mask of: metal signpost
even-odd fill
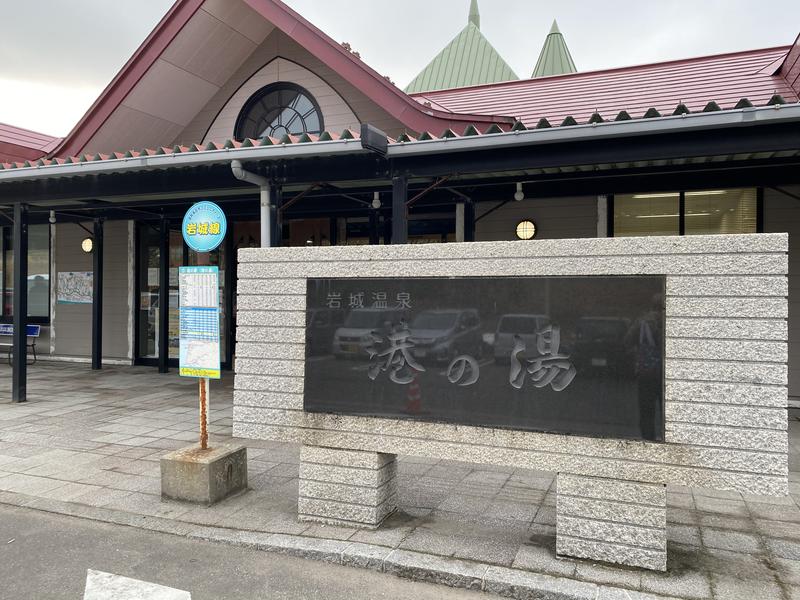
[[[200,445],[203,450],[208,449],[208,404],[210,396],[209,379],[221,379],[220,342],[219,268],[215,266],[180,267],[179,275],[180,311],[180,339],[179,372],[182,377],[194,377],[199,379],[200,433]],[[226,217],[220,207],[210,202],[201,202],[190,208],[183,221],[182,232],[186,245],[199,254],[198,263],[208,262],[207,253],[216,249],[223,241],[227,228]]]

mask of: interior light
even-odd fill
[[[93,250],[93,240],[90,236],[86,238],[81,241],[81,248],[85,254],[91,253]]]
[[[702,191],[688,192],[685,194],[687,197],[692,196],[692,197],[697,196],[706,196],[719,195],[723,195],[728,192],[724,190],[716,190],[714,191]]]
[[[658,215],[638,215],[634,218],[640,219],[659,218],[676,218],[681,215],[675,214],[660,214]],[[687,217],[706,216],[712,216],[712,213],[709,213],[687,213],[686,215]]]
[[[517,237],[521,240],[532,240],[536,236],[537,230],[536,226],[534,222],[529,220],[526,220],[519,223],[516,228],[516,233]]]
[[[635,199],[647,199],[668,198],[676,198],[681,195],[678,193],[657,193],[655,194],[640,194],[632,196]]]

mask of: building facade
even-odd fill
[[[41,359],[147,365],[166,370],[178,359],[177,268],[199,260],[182,242],[181,216],[195,201],[213,199],[227,212],[230,235],[209,260],[220,268],[224,366],[236,358],[236,251],[264,244],[265,211],[271,212],[270,244],[284,246],[425,243],[573,238],[784,232],[790,233],[789,394],[800,401],[800,281],[794,267],[800,259],[800,44],[596,72],[578,72],[557,25],[550,31],[532,79],[519,80],[481,33],[476,1],[472,3],[466,28],[413,81],[406,93],[364,63],[348,45],[336,42],[278,0],[179,0],[66,138],[60,139],[0,125],[0,203],[7,218],[2,230],[2,321],[43,326],[36,348]],[[263,180],[260,187],[237,178],[233,161]],[[742,290],[742,302],[759,302],[759,290]]]

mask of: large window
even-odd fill
[[[247,101],[238,118],[235,127],[235,138],[242,141],[246,138],[258,139],[268,136],[281,139],[286,134],[299,135],[304,133],[313,134],[320,134],[324,127],[322,114],[313,96],[307,91],[299,86],[289,83],[276,83],[265,87],[258,91]]]
[[[690,235],[756,233],[758,228],[758,192],[754,187],[744,189],[712,190],[660,193],[647,193],[615,196],[613,202],[613,235],[618,237],[633,236]]]
[[[28,236],[28,280],[27,284],[28,302],[28,316],[35,322],[43,323],[49,321],[50,309],[50,226],[46,224],[29,225]],[[9,321],[13,316],[13,267],[14,263],[13,246],[13,233],[11,228],[2,228],[0,232],[2,252],[2,262],[0,276],[2,284],[2,310],[0,316],[0,320]]]

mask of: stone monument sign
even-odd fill
[[[301,443],[299,519],[374,529],[395,509],[395,456],[401,454],[557,472],[556,553],[659,570],[666,569],[666,483],[776,495],[787,494],[787,235],[736,235],[355,247],[248,249],[239,252],[239,271],[234,426],[235,436]]]

